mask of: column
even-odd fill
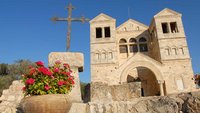
[[[105,29],[106,28],[102,27],[102,38],[105,38]]]
[[[162,80],[158,80],[158,82],[160,89],[160,96],[164,96],[163,83],[165,82]]]
[[[129,58],[130,56],[130,51],[129,44],[125,45],[127,46],[128,53],[127,54]]]
[[[170,35],[172,32],[171,31],[171,27],[169,22],[167,22],[168,28]]]

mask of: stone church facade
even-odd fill
[[[91,83],[103,83],[109,85],[117,85],[129,83],[134,82],[141,82],[141,95],[143,96],[166,95],[181,92],[185,92],[190,91],[194,88],[193,73],[192,65],[185,34],[183,25],[182,20],[182,14],[167,8],[165,8],[153,17],[150,25],[148,26],[141,23],[132,19],[128,20],[116,28],[116,20],[108,15],[102,13],[100,14],[90,21],[90,43],[91,65]]]

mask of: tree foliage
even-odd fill
[[[3,90],[9,88],[9,87],[11,84],[14,79],[15,81],[15,78],[11,75],[8,75],[4,76],[0,76],[0,97],[1,95]]]
[[[3,90],[9,88],[9,87],[11,84],[13,80],[20,79],[20,78],[23,73],[27,73],[29,69],[29,66],[32,65],[34,66],[34,63],[29,60],[25,60],[21,59],[23,60],[18,60],[13,64],[6,64],[4,63],[0,64],[0,97],[1,95]]]
[[[17,60],[15,63],[9,66],[9,74],[14,76],[17,80],[18,79],[20,78],[22,74],[27,73],[28,73],[29,69],[29,66],[35,66],[35,64],[29,60]]]
[[[9,71],[8,66],[8,64],[6,64],[2,63],[1,65],[0,63],[0,74],[1,76],[6,75],[8,75]]]

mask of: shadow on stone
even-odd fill
[[[86,103],[90,101],[90,83],[88,83],[84,88],[84,94],[82,98],[84,103]]]

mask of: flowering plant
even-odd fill
[[[62,66],[60,61],[56,61],[54,65],[54,66],[47,68],[45,67],[43,62],[39,61],[37,62],[35,67],[30,67],[29,69],[29,73],[23,75],[22,79],[25,84],[25,87],[23,87],[23,91],[25,92],[25,95],[34,95],[53,94],[64,94],[69,93],[74,85],[74,78],[72,75],[72,70],[71,70],[69,65],[67,64],[63,64]]]

